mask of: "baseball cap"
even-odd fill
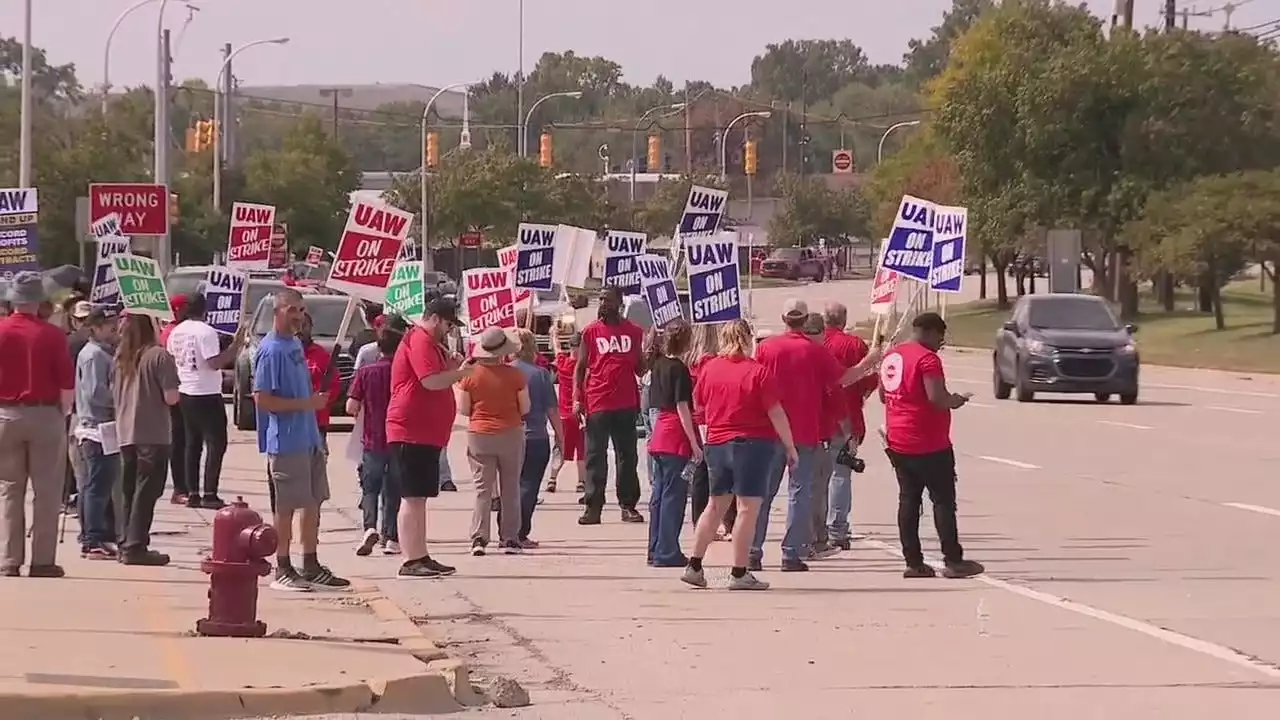
[[[82,300],[83,301],[76,302],[72,309],[71,316],[78,320],[83,320],[89,317],[94,310],[92,303]]]
[[[456,325],[458,323],[457,308],[457,304],[453,299],[446,297],[438,297],[431,300],[425,308],[424,317],[438,316],[441,319]]]
[[[804,301],[796,298],[789,298],[783,303],[782,318],[787,319],[802,320],[808,316],[809,312],[807,305]]]
[[[184,294],[178,294],[171,297],[170,302],[170,307],[172,312],[176,318],[180,318],[185,311],[189,303],[188,297]]]
[[[386,322],[386,316],[383,314],[379,314],[373,319],[372,323],[374,330],[379,329],[383,327]]]

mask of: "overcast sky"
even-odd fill
[[[246,85],[412,83],[434,86],[486,78],[495,71],[515,71],[518,62],[519,0],[194,0],[202,9],[184,30],[188,13],[179,0],[170,0],[165,20],[175,39],[175,80],[199,76],[211,81],[220,65],[220,47],[286,35],[292,39],[288,46],[253,48],[236,58],[236,74]],[[724,87],[748,82],[750,62],[768,43],[793,38],[852,38],[876,62],[899,62],[910,38],[927,36],[951,0],[525,0],[524,59],[528,70],[542,52],[570,50],[582,55],[604,55],[621,64],[628,82],[648,85],[661,73],[678,84],[687,79],[707,80]],[[137,0],[35,0],[33,43],[48,50],[52,63],[75,62],[82,83],[95,88],[102,83],[104,42],[117,16]],[[111,51],[112,85],[151,84],[154,80],[157,1],[130,14],[117,31]],[[1280,18],[1280,0],[1244,0],[1231,18],[1236,28]],[[7,36],[21,34],[22,0],[0,0],[0,27]],[[1136,0],[1138,24],[1157,23],[1164,0]],[[1210,18],[1192,18],[1192,27],[1220,29],[1226,16],[1220,12]],[[1113,0],[1088,0],[1098,14],[1110,16]],[[1225,0],[1203,0],[1201,9],[1222,5]]]

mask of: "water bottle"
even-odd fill
[[[687,463],[681,474],[681,478],[688,483],[692,483],[697,473],[702,466],[704,461],[700,460],[695,462],[691,461]]]

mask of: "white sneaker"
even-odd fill
[[[380,537],[376,530],[369,529],[364,532],[361,542],[356,549],[356,555],[362,557],[370,555],[375,547],[379,544]]]
[[[728,580],[727,589],[733,591],[738,590],[749,591],[753,590],[757,591],[768,590],[770,586],[769,583],[759,580],[749,571],[745,575],[739,578],[730,575]]]
[[[382,549],[382,553],[385,555],[397,555],[401,554],[401,548],[399,543],[395,541],[388,541]]]

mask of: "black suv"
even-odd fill
[[[1137,328],[1131,325],[1120,325],[1105,301],[1095,296],[1078,294],[1025,295],[1017,300],[1010,319],[997,331],[993,356],[993,385],[996,399],[1008,399],[1012,393],[1020,403],[1033,401],[1036,392],[1075,393],[1093,394],[1099,402],[1107,402],[1114,393],[1122,404],[1135,404],[1138,398],[1140,358],[1132,337]]]
[[[273,317],[273,294],[261,299],[254,313],[246,343],[236,359],[232,403],[233,424],[239,430],[256,430],[256,408],[252,393],[254,359],[261,340],[271,329]],[[338,331],[349,299],[342,295],[304,293],[305,304],[313,320],[313,340],[332,353]],[[354,374],[354,358],[360,346],[372,340],[373,333],[368,327],[363,313],[357,309],[352,318],[345,343],[337,357],[340,391],[331,408],[331,416],[344,416],[347,389]]]

